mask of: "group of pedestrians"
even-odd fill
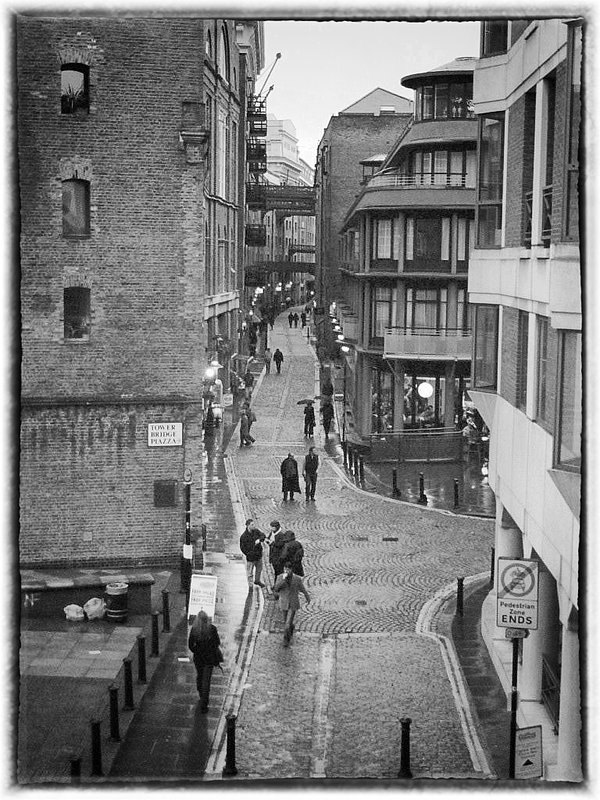
[[[265,364],[266,374],[270,374],[271,366],[271,360],[275,363],[278,375],[281,373],[281,366],[284,360],[283,354],[278,347],[273,354],[268,346],[264,352],[264,360]]]
[[[291,329],[292,327],[297,328],[300,321],[302,330],[306,327],[309,312],[306,308],[300,313],[300,315],[296,312],[290,311],[288,318],[289,328]]]
[[[270,523],[268,535],[253,525],[254,519],[247,519],[244,531],[240,537],[240,548],[246,559],[246,568],[249,590],[255,585],[264,588],[265,584],[261,581],[265,548],[268,552],[268,560],[273,570],[273,594],[283,614],[284,628],[284,646],[288,646],[294,631],[294,617],[300,606],[299,594],[303,594],[308,604],[310,597],[303,583],[304,571],[303,565],[304,549],[292,530],[283,530],[278,520],[274,520]]]

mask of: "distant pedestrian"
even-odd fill
[[[248,401],[251,399],[254,382],[254,377],[251,371],[248,368],[244,376],[245,396]]]
[[[261,582],[262,562],[263,552],[262,543],[265,538],[265,534],[257,528],[252,525],[253,519],[250,518],[246,520],[246,526],[240,537],[240,550],[246,558],[246,569],[248,584],[250,588],[254,585],[264,588],[264,583]]]
[[[294,574],[304,578],[303,560],[304,554],[304,547],[295,537],[294,531],[286,531],[287,535],[285,544],[282,550],[281,555],[282,565],[286,563],[290,563]]]
[[[314,407],[312,403],[306,403],[304,410],[304,436],[313,436],[314,428],[316,423],[315,416]]]
[[[296,328],[298,327],[299,317],[298,313],[296,311],[293,316],[294,327]]]
[[[264,352],[264,357],[266,372],[266,374],[270,374],[271,362],[272,358],[272,354],[271,349],[267,347]]]
[[[304,460],[303,475],[305,482],[305,486],[306,500],[314,500],[317,481],[317,473],[319,465],[319,459],[314,447],[311,446]]]
[[[281,371],[281,366],[284,360],[284,357],[281,351],[277,348],[273,355],[273,361],[275,362],[278,375]]]
[[[292,328],[294,321],[294,314],[291,310],[288,316],[288,320],[290,329]]]
[[[294,500],[294,492],[300,494],[301,490],[299,485],[298,466],[296,461],[290,451],[287,457],[281,462],[280,470],[282,477],[282,486],[283,500],[287,501],[289,495],[290,500]]]
[[[208,709],[211,679],[213,668],[220,665],[223,660],[223,656],[220,647],[220,639],[217,629],[211,622],[206,612],[200,610],[196,616],[192,625],[188,640],[188,646],[193,654],[193,659],[196,670],[196,684],[200,699],[201,713],[206,713]]]
[[[240,418],[240,447],[249,446],[255,442],[255,438],[250,435],[250,420],[246,408],[243,408]]]
[[[334,413],[333,405],[329,401],[324,403],[322,407],[322,420],[326,438],[328,438],[332,421],[333,421]]]
[[[301,324],[301,328],[304,329],[306,326],[307,317],[305,312],[303,310],[300,315]]]
[[[333,396],[334,392],[334,388],[332,383],[330,379],[326,378],[323,384],[321,391],[322,396],[330,400]]]
[[[283,614],[284,622],[284,647],[288,646],[291,640],[294,630],[294,620],[296,612],[300,609],[300,603],[299,594],[302,593],[306,600],[306,604],[310,603],[310,597],[300,577],[294,574],[290,563],[286,563],[282,574],[278,576],[274,586],[274,591],[278,596],[280,608]]]

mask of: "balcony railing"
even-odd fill
[[[247,140],[246,151],[246,156],[249,170],[252,172],[267,172],[267,164],[266,143],[255,138],[250,138]]]
[[[246,225],[245,232],[245,244],[249,246],[266,246],[266,226],[262,225]]]
[[[468,328],[412,328],[403,326],[386,328],[384,335],[384,357],[447,359],[470,359],[472,351],[472,331]]]
[[[439,172],[441,173],[409,175],[389,174],[376,175],[369,180],[368,187],[401,188],[475,188],[475,180],[473,176],[462,173],[455,173]]]
[[[249,97],[247,105],[247,113],[250,133],[254,136],[267,136],[267,121],[266,100],[253,95]]]
[[[250,210],[264,210],[266,207],[266,203],[267,191],[266,184],[260,183],[248,182],[246,185],[246,204]]]
[[[544,188],[542,194],[541,242],[544,247],[549,247],[551,241],[552,225],[552,202],[553,188],[551,185]],[[534,192],[527,192],[524,198],[524,222],[523,245],[529,248],[532,244],[532,224],[533,200]]]

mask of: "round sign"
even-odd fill
[[[187,468],[184,472],[184,482],[187,483],[191,483],[192,481],[193,474],[191,469]]]
[[[517,564],[513,563],[508,565],[501,574],[500,578],[503,589],[513,596],[519,597],[529,595],[535,587],[535,575],[532,569],[526,565]]]

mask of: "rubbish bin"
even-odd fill
[[[128,583],[110,583],[106,585],[105,593],[106,611],[106,618],[108,621],[120,623],[124,622],[127,617],[127,607],[128,603],[127,599],[128,587]]]

